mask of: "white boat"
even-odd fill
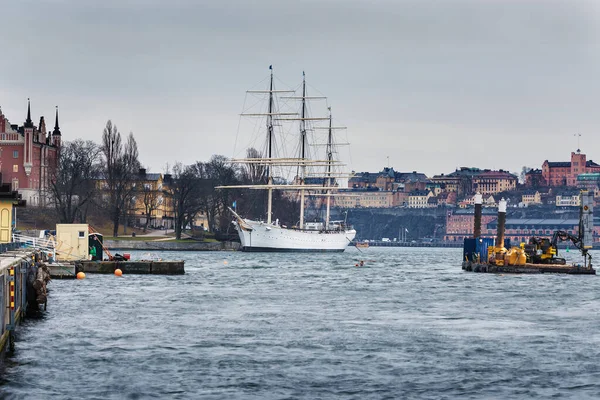
[[[331,197],[336,195],[337,187],[336,178],[344,176],[334,171],[334,167],[339,166],[339,161],[333,159],[334,150],[333,131],[338,128],[332,126],[331,108],[329,107],[329,117],[313,118],[307,116],[307,100],[318,98],[306,96],[306,82],[303,75],[302,96],[286,98],[301,100],[301,113],[282,113],[275,110],[276,101],[275,96],[289,91],[274,90],[272,67],[268,91],[249,91],[249,93],[263,93],[267,95],[269,103],[266,113],[241,114],[256,117],[266,117],[267,139],[266,157],[251,158],[232,160],[234,162],[263,167],[266,175],[266,184],[223,186],[217,188],[222,189],[242,188],[253,189],[263,189],[268,191],[266,221],[258,221],[242,217],[237,212],[230,208],[235,218],[233,222],[240,238],[242,251],[289,252],[343,252],[356,236],[356,231],[346,225],[345,221],[330,221]],[[276,217],[274,222],[272,206],[273,190],[291,190],[299,192],[300,213],[297,225],[292,227],[281,225]],[[299,153],[294,157],[285,156],[277,158],[274,154],[274,121],[299,121]],[[312,159],[308,158],[307,121],[320,121],[329,122],[327,127],[317,127],[313,129],[327,129],[327,143],[323,143],[327,152],[323,159]],[[314,196],[324,196],[326,200],[326,216],[323,222],[306,223],[304,215],[305,200],[307,195]],[[274,183],[274,168],[279,167],[296,167],[298,171],[293,184]],[[315,182],[315,178],[319,184],[306,184],[308,176]]]
[[[298,229],[281,226],[278,222],[270,223],[242,218],[231,209],[236,218],[234,222],[239,235],[243,251],[253,252],[341,252],[345,250],[349,243],[354,237],[356,233],[353,229],[325,229],[321,227],[317,229]]]

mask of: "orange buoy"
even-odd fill
[[[78,278],[76,279],[82,280],[84,279],[86,275],[85,274],[84,272],[78,272],[76,276]]]
[[[117,270],[116,268],[114,274],[119,277],[122,276],[123,273],[122,270],[117,268]]]
[[[227,265],[228,263],[228,261],[226,260],[222,262],[224,263],[222,264]]]

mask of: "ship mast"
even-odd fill
[[[300,126],[301,152],[301,159],[305,160],[306,156],[306,89],[305,74],[303,70],[302,103]],[[305,190],[301,188],[300,195],[300,229],[304,229],[304,224]],[[306,166],[304,163],[301,167],[300,184],[303,185],[305,180],[306,172]]]
[[[329,121],[328,138],[326,150],[327,152],[327,165],[326,184],[328,188],[332,186],[331,178],[333,157],[333,135],[331,107],[328,107],[329,113]],[[330,213],[331,199],[331,190],[332,189],[327,189],[326,204],[326,210],[325,231],[329,228]]]
[[[270,78],[269,99],[267,121],[268,145],[268,159],[271,160],[272,158],[273,126],[273,101],[274,103],[273,94],[273,73],[272,66],[270,66]],[[267,223],[271,225],[272,215],[272,199],[273,189],[269,186],[268,193],[267,218]],[[267,166],[267,175],[268,185],[273,185],[272,170],[270,163]]]

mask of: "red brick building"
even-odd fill
[[[446,225],[446,231],[444,237],[444,241],[457,242],[455,241],[462,242],[466,238],[472,237],[474,230],[474,207],[466,209],[459,209],[447,212]],[[487,224],[497,219],[497,211],[492,209],[484,209],[482,212],[482,234],[485,235],[495,234],[495,231],[493,232],[487,230]]]
[[[571,162],[549,162],[547,159],[542,165],[542,175],[548,186],[577,186],[577,176],[584,173],[596,173],[600,172],[600,165],[599,165],[591,160],[586,160],[586,155],[577,150],[577,152],[571,152]]]
[[[47,131],[44,116],[40,117],[39,125],[35,126],[31,118],[31,109],[28,101],[27,117],[23,126],[12,124],[0,109],[0,172],[2,176],[2,183],[7,183],[11,185],[12,190],[18,190],[22,197],[30,205],[36,206],[45,204],[47,196],[46,192],[49,181],[51,168],[56,164],[58,152],[61,145],[61,134],[58,122],[58,108],[56,111],[55,126],[52,132]]]

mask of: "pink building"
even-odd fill
[[[591,160],[586,160],[586,155],[581,153],[578,148],[577,152],[571,152],[571,162],[549,162],[547,159],[542,166],[542,175],[548,186],[577,186],[577,176],[584,173],[596,173],[600,172],[600,165],[599,165]]]
[[[12,125],[0,109],[0,171],[2,178],[2,183],[10,183],[13,190],[18,190],[28,205],[38,206],[46,203],[48,186],[51,168],[55,166],[57,159],[57,154],[61,145],[61,134],[58,122],[58,108],[56,112],[55,126],[52,132],[46,130],[44,116],[40,117],[39,125],[35,126],[31,118],[30,105],[28,101],[27,117],[24,126]]]

